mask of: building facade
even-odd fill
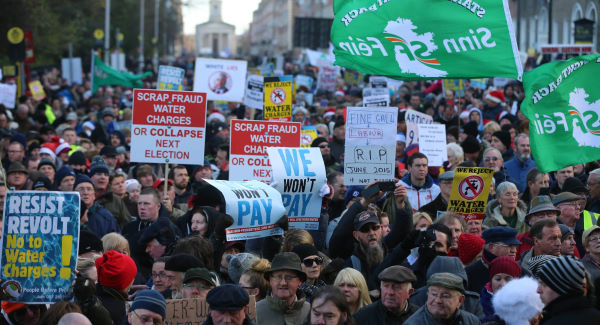
[[[228,57],[236,53],[236,43],[235,26],[227,23],[223,22],[221,13],[222,5],[222,0],[210,0],[209,9],[209,20],[204,23],[196,25],[195,46],[196,55],[201,55],[219,57]]]

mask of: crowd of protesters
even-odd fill
[[[395,190],[363,197],[364,186],[344,186],[345,107],[362,106],[362,89],[369,80],[350,85],[340,74],[336,92],[299,88],[291,120],[316,127],[318,136],[310,146],[319,148],[328,174],[318,230],[289,229],[285,216],[277,223],[285,235],[242,241],[226,241],[225,229],[234,222],[225,212],[225,199],[206,179],[228,180],[230,119],[262,119],[261,112],[237,103],[207,103],[206,158],[202,165],[175,165],[166,176],[162,165],[130,162],[132,90],[117,86],[105,86],[91,94],[89,78],[83,85],[67,85],[56,68],[40,75],[47,97],[38,103],[27,95],[20,97],[14,110],[0,107],[0,147],[4,171],[0,193],[1,209],[7,191],[78,191],[81,198],[81,228],[76,279],[72,288],[72,299],[50,305],[3,302],[1,324],[162,324],[165,320],[167,299],[204,298],[211,309],[207,324],[339,324],[598,324],[600,312],[595,290],[600,284],[600,171],[598,162],[570,166],[549,174],[538,171],[530,152],[528,122],[518,108],[523,98],[523,87],[515,81],[500,87],[474,87],[465,79],[463,94],[443,90],[441,81],[404,83],[391,91],[391,106],[399,107],[396,144]],[[491,167],[494,181],[483,220],[469,219],[447,211],[455,168],[460,167]],[[406,146],[406,109],[412,109],[432,116],[436,123],[446,124],[448,158],[442,167],[432,167],[417,145]],[[316,76],[314,68],[286,63],[284,73]],[[248,304],[252,295],[256,302],[256,321],[249,319]],[[155,83],[148,79],[143,87],[155,89]]]

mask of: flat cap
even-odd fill
[[[452,290],[456,290],[464,294],[465,289],[463,283],[463,279],[455,274],[444,272],[440,273],[434,273],[427,281],[428,286],[438,286],[447,288]]]
[[[245,289],[244,289],[239,286],[231,284],[223,284],[210,290],[206,296],[206,300],[211,310],[240,310],[249,304],[249,296]]]
[[[417,279],[413,271],[403,266],[395,265],[396,266],[391,266],[385,269],[377,276],[380,281],[391,281],[401,283],[408,282],[412,282],[410,283],[416,282]]]
[[[446,171],[439,176],[439,180],[453,180],[455,171]]]
[[[577,201],[581,199],[581,197],[573,193],[569,192],[562,192],[552,197],[552,201],[553,205],[557,206],[558,205],[565,202]]]
[[[517,234],[517,230],[513,228],[500,226],[495,226],[497,227],[490,228],[486,230],[482,233],[482,237],[485,241],[485,243],[493,243],[500,242],[504,243],[508,245],[519,245],[522,243],[516,239]]]
[[[212,278],[209,270],[203,267],[194,267],[196,268],[191,268],[186,271],[184,277],[183,282],[184,284],[190,281],[195,280],[201,280],[205,281],[210,284],[210,285],[215,286],[214,280]]]

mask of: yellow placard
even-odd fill
[[[266,77],[264,80],[264,120],[270,120],[274,119],[282,121],[291,121],[292,109],[292,81],[290,76],[288,81],[286,76],[282,77]]]
[[[256,68],[248,68],[248,74],[251,75],[262,75],[262,71],[260,69]]]
[[[104,36],[104,31],[101,29],[95,29],[93,34],[94,36],[97,40],[101,40]]]
[[[34,80],[36,81],[32,81],[28,84],[34,100],[39,101],[45,98],[46,96],[45,92],[41,83],[39,80]]]
[[[304,127],[301,131],[301,147],[310,147],[313,141],[317,138],[317,134],[316,129],[313,128],[309,129],[304,129]]]
[[[472,219],[477,219],[481,220],[485,217],[485,212],[493,176],[494,172],[493,169],[481,167],[474,167],[470,168],[464,167],[457,167],[455,171],[450,198],[447,211],[456,213],[462,216],[467,220]]]
[[[7,37],[10,43],[13,44],[18,44],[22,42],[24,38],[24,33],[22,29],[18,27],[14,27],[10,29],[9,29],[7,33]]]
[[[9,66],[4,66],[3,65],[2,70],[4,77],[11,77],[16,76],[16,67],[13,65],[7,65]]]

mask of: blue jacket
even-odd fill
[[[87,229],[93,232],[101,239],[105,234],[113,232],[121,233],[115,218],[107,209],[102,206],[97,202],[94,202],[91,208],[88,209],[88,218]]]
[[[511,181],[515,183],[519,192],[521,193],[525,190],[526,186],[526,175],[531,169],[536,167],[536,163],[530,158],[525,161],[520,161],[517,156],[516,156],[511,159],[505,162],[504,165]]]

